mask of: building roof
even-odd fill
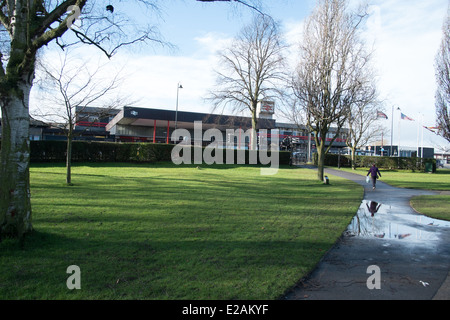
[[[30,116],[30,126],[35,127],[49,127],[51,126],[47,123],[39,120],[37,120]],[[1,127],[2,120],[0,117],[0,125]]]
[[[77,106],[76,109],[76,113],[78,113],[85,114],[83,113],[90,114],[111,115],[115,115],[121,111],[121,109],[113,108],[97,107]]]
[[[169,127],[175,127],[175,122],[177,122],[177,127],[191,129],[196,121],[201,121],[203,129],[214,128],[221,128],[226,129],[232,127],[246,129],[251,128],[251,117],[246,117],[192,112],[157,109],[132,107],[125,106],[107,125],[105,129],[109,130],[116,125],[152,126],[156,123],[157,126],[162,127],[167,126],[169,121]],[[258,119],[258,129],[275,129],[275,120],[271,119]]]

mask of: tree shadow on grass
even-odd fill
[[[74,240],[63,235],[59,233],[47,232],[34,229],[34,230],[24,235],[23,239],[20,240],[16,238],[7,237],[2,239],[0,243],[0,251],[4,254],[10,254],[16,252],[29,252],[35,250],[50,249],[54,247],[63,247],[67,246],[69,247],[74,245]]]
[[[9,259],[8,266],[14,268],[13,273],[4,280],[20,284],[15,291],[33,295],[32,290],[39,288],[43,297],[69,297],[71,292],[64,287],[67,278],[66,269],[71,264],[80,265],[82,276],[82,288],[80,297],[89,299],[91,295],[102,298],[121,298],[122,296],[158,299],[162,297],[162,291],[170,293],[169,297],[178,299],[189,298],[205,298],[211,295],[215,298],[277,298],[272,294],[280,295],[309,271],[329,248],[331,244],[321,240],[288,240],[226,239],[222,240],[212,239],[187,239],[165,240],[139,235],[133,237],[127,232],[117,230],[121,234],[105,240],[76,237],[66,237],[60,233],[53,233],[36,230],[26,238],[24,247],[20,248],[12,243],[0,245],[3,252],[0,257]],[[183,285],[192,296],[184,296],[186,292],[178,290],[180,284],[178,279],[183,279]],[[291,279],[280,284],[279,277],[284,277],[287,270]],[[252,291],[263,283],[263,294]],[[233,292],[229,292],[229,285],[243,287]],[[204,285],[209,283],[214,283],[214,290]]]

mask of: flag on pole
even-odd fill
[[[429,131],[435,134],[437,133],[433,130],[439,130],[439,127],[430,127],[424,126],[424,128],[425,128]]]
[[[384,113],[380,111],[377,111],[377,119],[382,118],[384,119],[388,119],[388,116]]]
[[[401,114],[401,119],[404,120],[413,121],[415,120],[411,118],[402,113]]]

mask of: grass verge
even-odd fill
[[[421,196],[413,197],[410,202],[412,207],[417,211],[432,218],[450,221],[450,195],[437,195],[435,196]]]
[[[177,166],[170,164],[145,165],[141,164],[78,164],[73,167],[73,186],[65,186],[64,165],[34,165],[31,169],[31,185],[34,233],[27,237],[24,248],[19,248],[14,240],[4,240],[0,245],[0,299],[213,299],[276,299],[314,268],[325,252],[330,249],[348,225],[358,208],[364,192],[358,184],[336,177],[330,186],[318,182],[314,171],[305,169],[283,168],[275,176],[261,176],[259,167],[248,166]],[[65,283],[70,275],[65,272],[69,265],[78,265],[81,271],[81,290],[69,290]]]

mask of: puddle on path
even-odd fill
[[[364,200],[358,210],[357,214],[352,220],[345,233],[347,235],[368,238],[397,239],[405,242],[439,240],[439,232],[444,228],[450,228],[450,222],[430,218],[419,214],[403,213],[400,207],[378,203],[374,201]]]

